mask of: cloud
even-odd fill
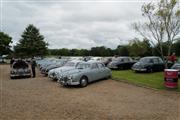
[[[144,2],[81,2],[55,2],[57,1],[49,2],[31,2],[27,1],[15,2],[9,2],[3,2],[3,31],[9,34],[13,37],[13,46],[17,43],[23,31],[28,24],[33,24],[40,29],[40,33],[44,35],[46,40],[49,44],[49,48],[89,48],[97,46],[104,46],[112,48],[116,48],[120,44],[124,44],[128,43],[128,40],[132,39],[138,35],[132,30],[131,24],[135,22],[143,19],[141,15],[141,6]]]

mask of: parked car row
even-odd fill
[[[54,80],[57,80],[59,78],[61,78],[59,77],[63,74],[62,73],[70,70],[76,68],[79,63],[83,61],[77,60],[71,60],[73,61],[68,61],[64,66],[50,70],[48,73],[48,77]]]
[[[150,57],[144,57],[139,60],[140,61],[134,60],[130,57],[118,57],[112,58],[110,62],[107,65],[107,67],[111,69],[120,70],[131,69],[136,72],[150,72],[163,71],[165,67],[165,63],[163,61],[160,57],[152,56]]]
[[[37,63],[39,67],[42,74],[48,74],[48,76],[50,79],[57,80],[58,83],[64,86],[69,85],[79,85],[82,87],[84,87],[88,85],[88,83],[98,80],[111,77],[111,70],[105,66],[102,62],[99,61],[99,59],[95,60],[89,59],[88,61],[76,60],[78,59],[74,60],[61,59],[59,60],[46,59],[43,61],[37,61]]]
[[[46,64],[40,68],[42,74],[48,75],[48,72],[53,69],[60,67],[61,67],[68,61],[65,59],[61,59],[59,60],[53,61],[49,63]]]
[[[136,72],[150,72],[163,71],[165,68],[165,64],[161,58],[156,56],[152,56],[148,57],[144,57],[139,60],[139,61],[135,60],[130,57],[109,57],[105,58],[95,57],[89,57],[85,59],[81,58],[82,59],[46,59],[37,61],[37,63],[39,67],[42,74],[48,75],[49,78],[53,80],[57,80],[59,84],[64,85],[79,85],[83,87],[87,86],[88,83],[94,81],[105,78],[107,78],[111,77],[111,71],[110,69],[124,70],[125,69],[131,69]],[[172,68],[177,69],[180,71],[180,63],[176,63]]]

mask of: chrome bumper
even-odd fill
[[[79,85],[81,83],[77,82],[73,82],[70,80],[66,81],[58,80],[57,82],[62,85],[64,86],[67,85]]]
[[[148,70],[144,68],[139,69],[141,68],[132,68],[132,70],[136,71],[140,71],[143,72]]]
[[[21,77],[30,76],[32,75],[29,73],[27,74],[10,74],[10,77],[18,77],[23,76]]]

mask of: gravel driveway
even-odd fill
[[[111,80],[107,80],[101,81],[91,84],[85,88],[71,87],[65,88],[60,86],[55,82],[50,80],[46,77],[44,77],[38,73],[36,78],[18,79],[14,80],[10,80],[9,75],[10,70],[9,65],[0,65],[0,89],[1,95],[0,110],[0,120],[14,120],[12,119],[20,120],[87,120],[152,120],[180,120],[180,94],[175,92],[169,91],[165,91],[153,90],[135,86]]]

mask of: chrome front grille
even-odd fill
[[[61,81],[67,82],[68,80],[68,78],[66,77],[61,77],[60,80]]]

